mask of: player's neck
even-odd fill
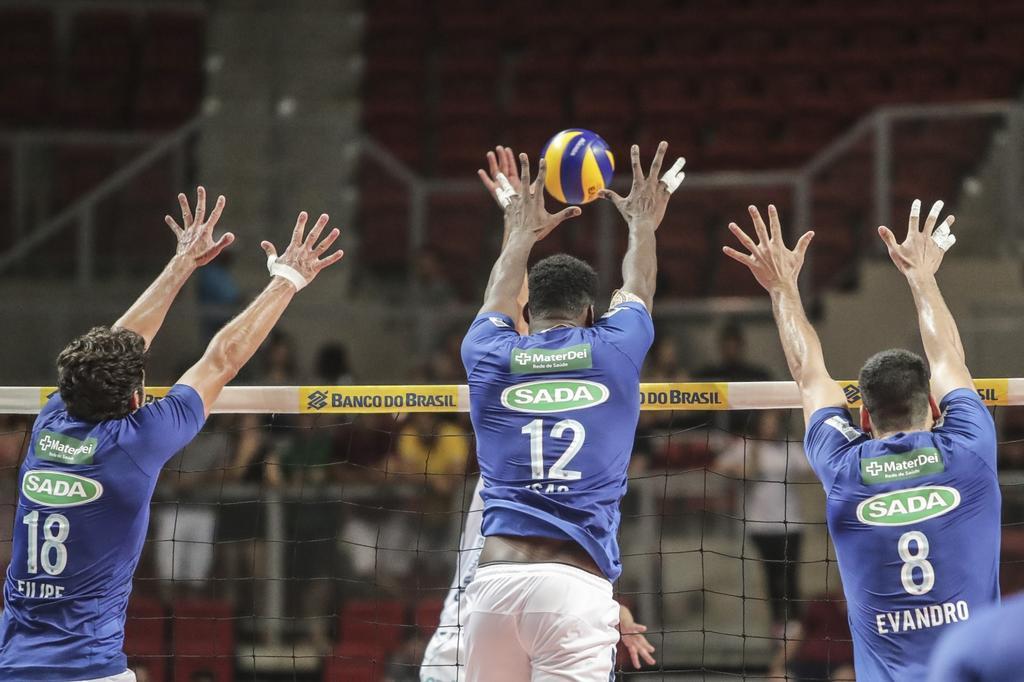
[[[565,318],[541,318],[539,319],[532,319],[529,324],[529,330],[530,334],[541,333],[555,328],[564,327],[576,327],[580,326],[579,321]]]
[[[872,438],[876,440],[882,440],[892,438],[902,434],[931,431],[933,425],[931,422],[926,424],[921,424],[913,425],[905,429],[891,430],[879,433],[873,433]]]

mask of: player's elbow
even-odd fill
[[[237,359],[237,353],[233,352],[232,343],[224,340],[215,339],[208,349],[204,359],[204,363],[208,372],[219,379],[224,385],[236,377],[241,368],[241,364]]]

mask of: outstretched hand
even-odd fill
[[[663,140],[658,146],[647,177],[645,177],[640,162],[639,146],[634,144],[631,148],[631,160],[633,175],[633,182],[629,195],[624,197],[609,189],[601,190],[598,195],[602,198],[610,200],[630,226],[643,225],[656,230],[664,217],[671,194],[685,175],[682,171],[685,161],[681,156],[664,177],[659,180],[659,175],[668,144]]]
[[[544,159],[540,159],[536,181],[531,182],[530,166],[528,156],[524,152],[520,156],[521,171],[519,179],[520,189],[510,196],[508,205],[505,210],[509,234],[527,234],[537,241],[541,240],[549,234],[560,224],[566,220],[581,215],[581,208],[572,206],[553,214],[547,212],[544,203],[544,185],[546,174],[546,163]]]
[[[165,216],[165,222],[175,234],[178,241],[176,255],[187,259],[196,268],[207,264],[217,257],[224,249],[234,241],[234,235],[229,232],[225,233],[215,242],[212,235],[226,202],[224,195],[219,196],[213,209],[208,218],[206,216],[206,193],[204,186],[198,186],[195,215],[191,211],[186,194],[178,194],[178,200],[181,207],[183,228],[169,215]]]
[[[289,267],[299,274],[307,284],[313,280],[319,272],[342,259],[344,252],[340,249],[325,258],[321,258],[340,235],[340,231],[335,228],[317,244],[317,242],[329,219],[328,214],[322,214],[304,239],[305,228],[309,215],[304,211],[298,215],[291,240],[283,254],[279,256],[273,244],[268,241],[262,241],[261,246],[268,257],[277,264]]]
[[[906,239],[901,243],[897,243],[895,236],[887,226],[878,227],[879,236],[885,244],[892,260],[901,273],[908,277],[916,275],[934,275],[941,264],[946,250],[955,243],[955,238],[948,229],[955,223],[955,217],[950,215],[936,228],[936,223],[943,207],[943,201],[936,201],[929,212],[923,227],[919,229],[919,223],[921,204],[920,200],[914,200],[911,208]]]
[[[801,236],[794,249],[787,248],[783,239],[782,230],[777,211],[774,205],[769,205],[769,227],[766,226],[757,208],[751,204],[748,208],[758,239],[756,243],[735,223],[729,223],[729,229],[749,252],[747,255],[728,246],[723,247],[723,252],[731,258],[747,266],[760,284],[770,292],[779,287],[789,284],[795,285],[804,262],[807,250],[815,233],[810,231]]]
[[[494,151],[487,152],[486,156],[488,164],[488,170],[478,169],[477,173],[485,187],[501,209],[505,211],[506,205],[499,196],[500,184],[499,174],[505,177],[513,191],[520,194],[522,185],[516,169],[516,156],[511,148],[498,145]]]
[[[632,614],[628,608],[620,605],[620,623],[619,627],[622,642],[628,653],[634,668],[638,670],[642,668],[641,659],[648,665],[656,665],[656,661],[652,655],[655,651],[654,645],[650,643],[644,634],[647,630],[646,626],[635,622]]]

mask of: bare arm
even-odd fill
[[[916,306],[923,345],[930,366],[933,393],[940,400],[951,391],[960,388],[973,389],[973,381],[966,363],[965,353],[956,323],[943,298],[935,277],[945,253],[955,240],[948,232],[956,219],[950,214],[937,229],[936,224],[943,202],[936,202],[927,217],[923,228],[919,230],[920,201],[914,200],[911,210],[907,237],[903,243],[897,243],[893,234],[886,226],[879,227],[879,234],[885,244],[894,263],[907,279]]]
[[[249,306],[215,335],[202,358],[182,376],[178,383],[191,386],[198,392],[203,401],[207,415],[226,384],[233,379],[266,338],[297,292],[296,285],[281,276],[274,276],[269,284]],[[326,258],[319,259],[337,238],[340,232],[335,228],[320,243],[316,243],[328,220],[328,216],[323,214],[304,240],[303,235],[308,215],[303,211],[297,220],[291,243],[277,262],[295,270],[308,282],[312,281],[320,271],[341,259],[343,252],[338,250]],[[271,243],[264,241],[262,245],[268,256],[276,256],[276,251]]]
[[[166,216],[165,221],[174,232],[178,240],[176,254],[157,278],[116,322],[114,326],[134,331],[144,338],[147,348],[161,327],[168,311],[184,284],[195,270],[211,261],[235,239],[232,233],[226,233],[215,243],[212,238],[213,230],[221,215],[226,199],[221,195],[209,217],[205,220],[205,189],[200,186],[197,190],[196,214],[193,218],[185,194],[179,194],[178,199],[181,206],[184,227],[179,226],[171,216]]]
[[[638,145],[631,146],[631,159],[633,174],[633,184],[629,195],[624,198],[610,190],[602,190],[600,197],[611,200],[626,221],[629,231],[628,247],[622,265],[623,285],[621,291],[636,296],[651,310],[656,286],[657,270],[657,258],[655,233],[663,219],[669,200],[677,182],[670,187],[665,180],[658,177],[668,144],[662,140],[657,149],[649,173],[645,179],[640,162]],[[681,157],[671,172],[681,180],[683,175],[681,169],[684,162]]]
[[[827,371],[819,338],[806,316],[797,284],[806,252],[815,233],[809,232],[802,236],[794,249],[790,250],[785,245],[777,212],[774,206],[769,206],[770,232],[756,207],[750,205],[749,210],[758,239],[757,244],[736,223],[730,223],[729,228],[750,254],[744,254],[729,247],[723,249],[726,254],[749,268],[757,280],[770,293],[774,316],[789,369],[800,390],[806,424],[814,412],[825,407],[846,405],[845,395]]]
[[[580,215],[579,207],[569,207],[555,214],[549,214],[545,208],[543,192],[546,164],[543,159],[539,162],[538,176],[535,182],[531,183],[528,156],[520,154],[521,170],[520,178],[521,190],[512,195],[505,212],[508,237],[491,272],[484,299],[484,304],[480,312],[500,312],[515,320],[522,313],[517,308],[517,299],[522,291],[529,256],[534,244],[545,237],[566,219]]]

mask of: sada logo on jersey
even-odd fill
[[[553,380],[551,381],[537,381],[511,386],[505,389],[501,396],[501,403],[507,408],[521,412],[540,413],[563,412],[590,408],[604,403],[609,397],[609,390],[603,385],[592,381],[572,380]]]
[[[29,500],[48,507],[68,507],[86,504],[96,500],[103,495],[102,483],[86,477],[57,471],[39,470],[30,470],[25,475],[22,482],[22,492]]]
[[[958,507],[961,500],[960,492],[954,488],[942,486],[927,486],[919,488],[907,489],[876,495],[860,503],[857,508],[857,517],[864,524],[877,526],[902,526],[917,523],[944,515]]]

